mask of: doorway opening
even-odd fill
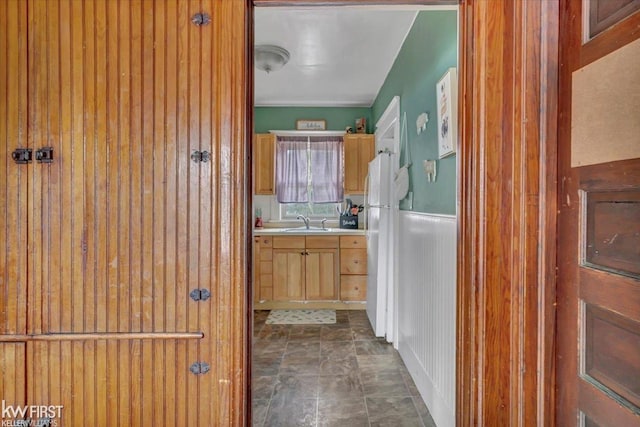
[[[278,70],[255,70],[253,219],[263,226],[253,237],[253,298],[254,321],[252,386],[254,424],[280,418],[283,408],[297,408],[289,417],[319,417],[349,414],[371,418],[389,397],[419,418],[430,411],[437,425],[455,424],[456,204],[456,156],[439,157],[436,84],[448,69],[458,65],[458,16],[456,7],[352,7],[330,8],[316,6],[300,8],[255,8],[255,45],[277,46],[287,51],[289,61]],[[393,324],[378,338],[366,313],[369,259],[366,239],[345,239],[358,234],[336,234],[335,242],[312,246],[329,235],[297,233],[289,231],[306,225],[287,219],[275,193],[277,131],[296,131],[305,126],[345,133],[344,150],[345,203],[357,206],[370,204],[365,195],[368,164],[382,147],[375,146],[375,126],[394,96],[399,96],[399,111],[407,113],[406,137],[413,164],[409,171],[411,187],[407,198],[391,201],[397,209],[389,239],[398,246],[384,262],[393,265],[389,298],[397,309]],[[279,325],[267,323],[268,312],[278,309],[336,309],[335,326]],[[342,208],[325,223],[310,226],[340,230]],[[427,182],[424,160],[435,160],[439,174]],[[356,397],[349,409],[331,406],[346,395]],[[407,153],[401,152],[398,139],[393,159],[395,172]],[[325,62],[334,55],[342,62],[333,75]],[[378,31],[366,36],[358,35],[359,27],[374,27],[377,22]],[[351,48],[333,47],[344,41],[359,41],[362,46]],[[368,55],[366,42],[374,39],[374,63]],[[364,226],[367,211],[356,214],[358,226]],[[378,16],[358,19],[357,14],[369,10]],[[324,278],[314,280],[315,271],[331,271]],[[388,28],[400,28],[400,21],[405,23],[398,35],[389,34]],[[432,297],[444,281],[448,292]],[[307,88],[316,89],[315,99],[305,98]],[[385,393],[383,378],[397,395]],[[354,185],[347,192],[348,176],[355,176]],[[324,15],[328,20],[319,27],[314,22]],[[291,397],[298,397],[297,405],[286,404]],[[435,245],[444,257],[432,256]],[[382,50],[394,40],[389,54]],[[427,343],[439,339],[437,349]],[[395,175],[388,174],[389,188]],[[316,78],[305,85],[307,76]],[[395,358],[400,365],[387,363]],[[298,68],[302,77],[292,74]],[[322,40],[325,29],[330,35]]]

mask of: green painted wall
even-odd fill
[[[367,120],[367,127],[371,130],[371,109],[367,107],[255,107],[254,112],[254,131],[257,133],[265,133],[271,130],[294,130],[297,119],[323,119],[327,121],[327,130],[344,130],[348,126],[355,127],[355,120],[364,116]]]
[[[437,161],[437,182],[427,182],[422,163],[424,159],[438,159],[437,134],[436,84],[449,67],[457,67],[457,11],[432,11],[419,13],[391,70],[372,107],[372,123],[375,124],[393,97],[399,95],[401,99],[401,117],[406,111],[408,138],[413,165],[410,169],[410,189],[413,193],[413,211],[444,214],[456,214],[456,156],[453,155]],[[426,111],[429,115],[427,130],[418,135],[415,123],[418,115]],[[407,199],[401,203],[401,209],[408,209]],[[406,158],[403,152],[402,159]]]

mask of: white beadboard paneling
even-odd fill
[[[401,210],[399,219],[398,294],[398,349],[434,420],[439,427],[455,426],[456,313],[456,216],[432,215]]]

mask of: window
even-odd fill
[[[311,217],[337,217],[336,205],[343,200],[343,144],[342,137],[301,136],[285,137],[279,136],[276,143],[276,194],[277,200],[280,204],[280,218],[294,218],[298,215],[303,215]]]

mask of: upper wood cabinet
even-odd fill
[[[275,135],[271,134],[254,134],[254,156],[253,160],[254,170],[254,194],[261,195],[271,195],[275,194],[275,182],[274,178],[275,166]]]
[[[374,135],[366,134],[348,134],[344,136],[344,190],[346,194],[363,194],[365,190],[365,181],[368,171],[368,163],[374,158],[375,144],[375,139]]]

